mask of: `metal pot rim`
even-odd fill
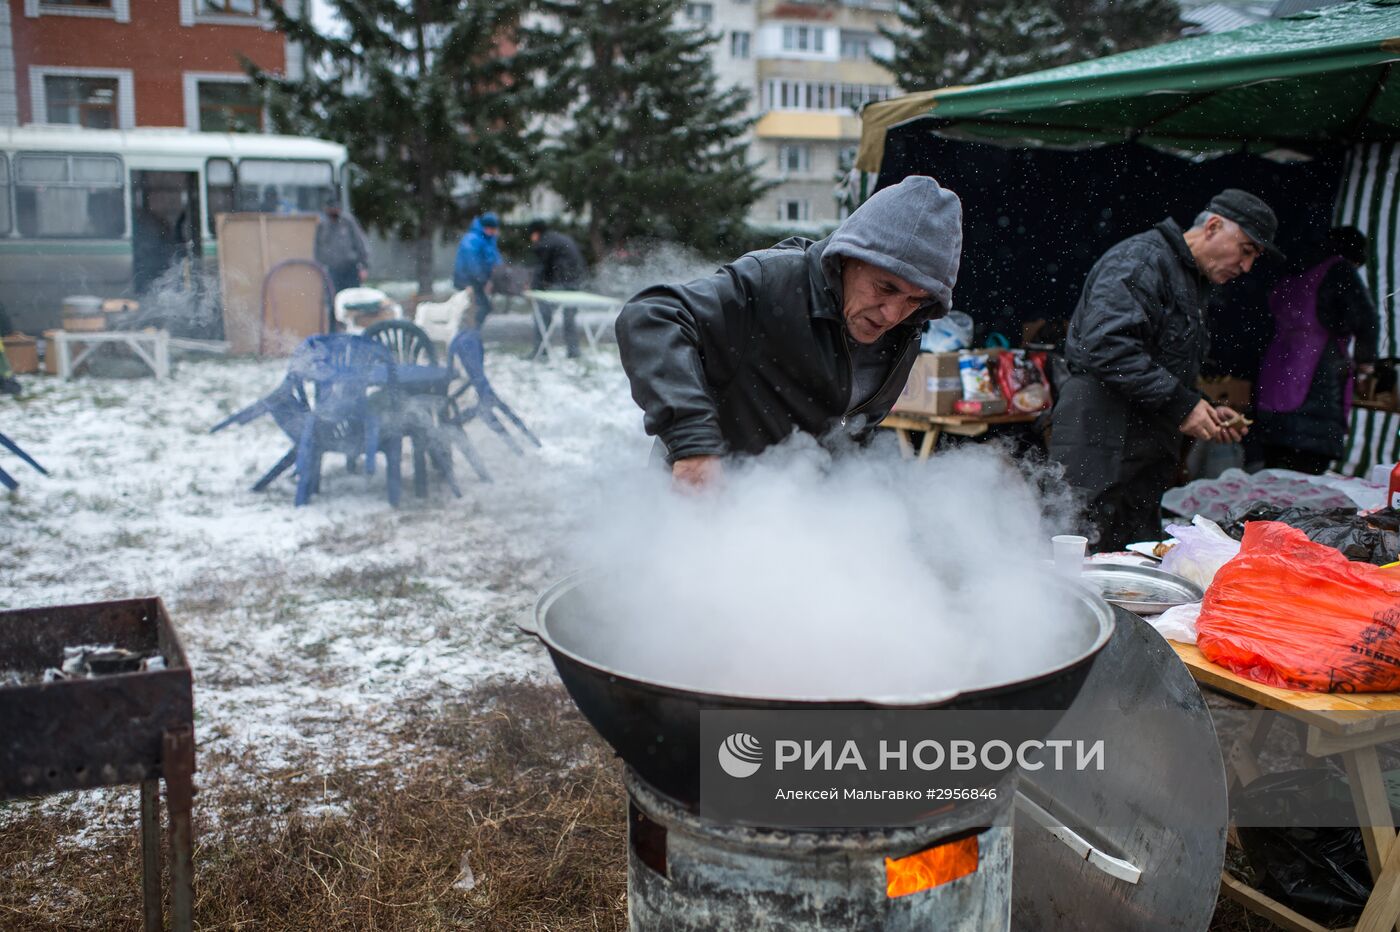
[[[1088,605],[1099,622],[1098,635],[1090,646],[1062,663],[1029,677],[1012,680],[990,682],[963,689],[897,697],[781,696],[761,696],[748,693],[702,690],[694,686],[651,679],[609,667],[560,645],[549,632],[546,619],[550,607],[564,595],[599,575],[586,571],[575,571],[554,582],[540,594],[531,613],[516,624],[537,637],[553,653],[562,655],[585,667],[613,677],[648,687],[699,697],[746,703],[783,703],[829,705],[833,704],[880,708],[923,707],[947,704],[962,696],[991,694],[1029,686],[1063,674],[1096,655],[1112,637],[1116,623],[1113,608],[1097,593],[1086,587],[1050,576],[1045,577],[1047,583],[1073,595]]]

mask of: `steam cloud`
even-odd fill
[[[599,507],[576,544],[575,561],[599,574],[587,587],[588,637],[580,652],[595,662],[642,678],[707,692],[788,698],[901,700],[1021,679],[1045,672],[1089,644],[1095,632],[1078,623],[1075,599],[1047,576],[1048,538],[1069,518],[1073,504],[1044,470],[1019,466],[996,446],[969,446],[920,463],[900,460],[890,444],[834,458],[809,438],[799,436],[748,463],[728,465],[723,489],[694,496],[676,493],[665,470],[656,469],[605,490]]]

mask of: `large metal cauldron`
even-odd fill
[[[1114,631],[1114,613],[1099,595],[1082,587],[1047,577],[1046,585],[1060,588],[1075,607],[1073,619],[1034,675],[1004,682],[979,682],[952,691],[932,682],[927,694],[874,701],[846,698],[792,700],[714,691],[699,683],[667,683],[650,680],[644,670],[620,670],[604,645],[615,641],[613,628],[629,620],[603,617],[589,610],[588,588],[607,584],[605,578],[574,575],[557,582],[539,597],[533,613],[516,621],[545,644],[570,695],[591,724],[647,784],[692,811],[698,807],[700,773],[699,756],[700,710],[939,709],[1067,710],[1077,694],[1097,653],[1107,644]]]

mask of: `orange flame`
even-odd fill
[[[933,888],[973,873],[978,869],[979,857],[978,836],[972,836],[934,847],[900,859],[885,859],[887,882],[887,897],[894,898]]]

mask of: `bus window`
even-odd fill
[[[206,204],[209,233],[216,234],[216,216],[221,213],[229,213],[236,210],[235,195],[235,182],[233,166],[229,159],[211,158],[206,162]]]
[[[272,205],[279,212],[318,212],[334,190],[333,166],[326,162],[261,159],[244,159],[239,162],[237,174],[239,209],[249,211],[268,210]]]
[[[125,232],[125,210],[121,160],[113,156],[40,155],[20,154],[15,157],[15,211],[21,236],[40,238],[120,238]]]
[[[11,198],[9,168],[9,163],[6,156],[0,153],[0,234],[7,234],[11,231],[12,223]]]

